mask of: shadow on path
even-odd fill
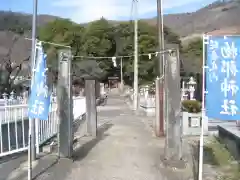
[[[109,135],[104,133],[114,125],[112,124],[106,123],[104,124],[98,128],[97,135],[98,136],[94,138],[90,137],[85,137],[79,139],[80,142],[83,138],[86,138],[87,140],[87,142],[81,145],[79,145],[81,146],[75,149],[77,150],[74,150],[73,159],[75,161],[79,161],[86,157],[87,155],[91,150],[93,148],[102,140],[106,138]],[[87,138],[91,138],[89,139]]]
[[[111,124],[105,124],[98,129],[98,133],[97,137],[94,138],[90,137],[83,137],[79,139],[78,138],[80,146],[75,149],[73,154],[72,159],[64,159],[64,158],[52,160],[52,161],[47,164],[49,165],[43,165],[41,171],[37,171],[39,172],[34,174],[36,174],[33,180],[41,179],[48,180],[65,179],[70,171],[75,167],[73,167],[74,161],[80,161],[86,157],[91,150],[92,149],[97,145],[97,143],[104,139],[107,135],[106,136],[105,132],[114,125]]]
[[[87,156],[91,149],[95,147],[98,143],[99,142],[108,136],[105,132],[114,125],[112,124],[107,123],[98,128],[98,136],[94,138],[92,137],[83,137],[79,139],[78,139],[80,146],[74,150],[73,156],[72,159],[60,158],[60,160],[56,154],[42,154],[34,164],[33,162],[33,173],[32,171],[33,176],[32,180],[36,180],[41,179],[48,180],[65,179],[70,171],[72,170],[74,161],[80,161]],[[1,173],[0,180],[25,180],[27,179],[28,169],[28,164],[26,160],[26,155],[21,158],[19,156],[19,162],[16,167],[9,164],[10,167],[14,167],[14,169],[9,168],[5,165],[7,169],[9,169],[10,170],[5,173],[5,175]],[[5,161],[1,161],[2,164],[3,166]],[[17,161],[13,159],[13,162]]]
[[[45,168],[41,170],[43,171],[41,171],[35,175],[32,179],[33,180],[35,180],[49,170],[56,165],[59,161],[59,160],[57,157],[54,161],[53,159],[53,162],[52,162],[45,167],[43,167]]]

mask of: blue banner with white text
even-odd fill
[[[206,79],[206,104],[205,108],[207,117],[222,120],[240,120],[240,93],[239,89],[240,81],[240,36],[206,36],[207,41],[205,42],[206,46],[206,62],[206,67],[205,71]]]
[[[36,118],[42,120],[48,120],[48,118],[50,102],[49,90],[48,90],[46,74],[47,69],[46,64],[46,56],[43,52],[43,50],[41,46],[37,51],[36,65],[35,66],[33,79],[33,83],[31,87],[31,92],[29,100],[28,109],[28,114],[30,118]]]

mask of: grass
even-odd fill
[[[204,148],[205,160],[212,164],[218,171],[219,172],[219,176],[217,180],[239,180],[240,178],[240,167],[239,162],[236,161],[232,156],[228,150],[225,146],[225,145],[221,143],[219,139],[217,137],[213,137],[209,142],[205,144]]]

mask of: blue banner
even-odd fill
[[[222,120],[240,120],[240,91],[239,87],[240,83],[240,71],[239,73],[240,65],[240,36],[206,36],[207,42],[205,42],[206,46],[206,52],[204,52],[206,55],[206,67],[205,71],[206,79],[206,115],[207,117]]]
[[[35,71],[33,79],[33,83],[31,88],[31,92],[29,100],[28,109],[29,109],[28,114],[30,118],[37,118],[41,120],[48,120],[49,109],[50,105],[50,98],[47,84],[46,73],[47,70],[46,65],[46,56],[43,52],[43,50],[41,46],[40,48],[39,46],[36,60]]]

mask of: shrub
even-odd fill
[[[195,100],[185,100],[183,101],[182,102],[182,110],[185,111],[189,112],[190,113],[197,113],[201,112],[201,103],[199,101]]]

